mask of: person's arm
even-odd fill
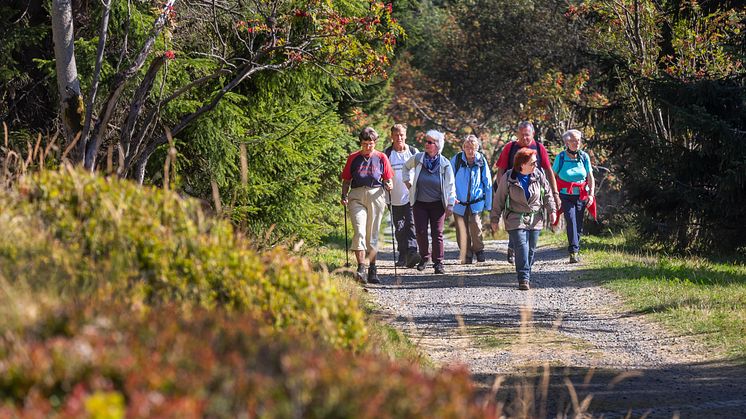
[[[342,183],[341,204],[345,206],[348,204],[348,193],[350,188],[351,182],[351,181],[344,180]]]
[[[453,208],[455,204],[456,200],[456,195],[455,182],[453,170],[452,166],[449,163],[445,170],[444,177],[444,184],[447,190],[447,205],[445,215],[447,219],[453,212]],[[441,157],[445,162],[449,161],[443,157]]]
[[[346,206],[348,202],[347,198],[349,190],[351,185],[352,175],[351,170],[351,166],[353,159],[353,155],[349,155],[340,177],[342,178],[341,204]]]
[[[587,160],[587,167],[586,169],[588,174],[587,179],[589,190],[589,198],[586,205],[591,205],[595,198],[595,179],[593,174],[591,161],[589,156],[586,152]]]
[[[405,185],[410,190],[412,185],[411,183],[410,174],[411,170],[415,167],[416,160],[415,159],[416,155],[413,155],[405,162],[402,171],[402,180]]]
[[[555,199],[551,199],[551,198],[545,195],[543,204],[546,210],[549,214],[550,220],[550,224],[555,224],[556,218],[556,210],[559,205],[554,205],[556,204]],[[546,176],[542,176],[541,180],[542,184],[545,189],[549,187],[549,183]]]
[[[381,157],[383,160],[383,171],[382,178],[384,187],[387,191],[391,191],[393,188],[393,181],[392,181],[394,174],[390,161],[385,153],[381,153]]]
[[[489,212],[491,211],[493,202],[493,184],[490,170],[488,165],[485,159],[484,170],[484,174],[482,178],[485,196],[485,210]]]
[[[508,190],[507,177],[504,175],[498,178],[497,188],[494,193],[492,204],[492,209],[490,213],[490,222],[493,232],[498,231],[499,221],[504,209]]]
[[[559,193],[555,177],[555,174],[550,164],[550,160],[547,152],[545,147],[540,144],[540,148],[539,152],[542,153],[542,165],[544,169],[545,175],[551,187],[551,192],[553,196],[556,206],[560,206],[561,204]]]

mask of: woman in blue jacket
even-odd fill
[[[469,134],[463,142],[462,147],[462,152],[457,153],[450,161],[454,171],[456,195],[456,204],[453,210],[456,226],[461,264],[471,264],[475,255],[478,262],[485,262],[481,213],[492,209],[492,178],[488,164],[484,155],[479,151],[480,143],[477,137]]]

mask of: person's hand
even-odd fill
[[[586,200],[586,205],[588,206],[592,205],[592,204],[595,199],[594,195],[588,195],[587,199]]]
[[[445,211],[445,216],[446,218],[450,217],[453,212],[453,206],[448,206]]]
[[[404,183],[407,188],[410,189],[411,189],[411,185],[412,186],[410,182],[409,181],[405,181]]]
[[[499,227],[499,223],[497,222],[491,222],[490,225],[493,234],[494,234],[498,231]]]
[[[343,206],[347,206],[348,204],[348,199],[345,197],[343,197],[340,202]]]
[[[384,181],[383,185],[385,189],[385,190],[390,192],[393,188],[393,182],[390,180],[386,180],[388,181]]]
[[[557,215],[555,211],[554,213],[553,210],[550,214],[550,223],[552,226],[556,223],[557,219]]]

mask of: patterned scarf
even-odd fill
[[[428,171],[432,174],[439,170],[440,162],[440,153],[439,153],[432,157],[428,156],[430,155],[426,153],[424,155],[423,164]]]

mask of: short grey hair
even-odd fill
[[[469,134],[463,141],[462,146],[469,142],[473,143],[474,144],[476,149],[479,150],[481,147],[481,142],[478,137],[472,134]]]
[[[519,130],[524,128],[528,128],[533,132],[535,132],[535,130],[534,126],[531,122],[527,121],[523,121],[519,123],[518,128]]]
[[[562,138],[564,142],[566,142],[572,139],[582,140],[582,132],[576,129],[571,129],[562,134]]]
[[[439,150],[441,153],[444,147],[444,141],[445,137],[444,133],[441,132],[437,130],[432,129],[428,131],[427,131],[425,135],[434,139],[438,142]]]

